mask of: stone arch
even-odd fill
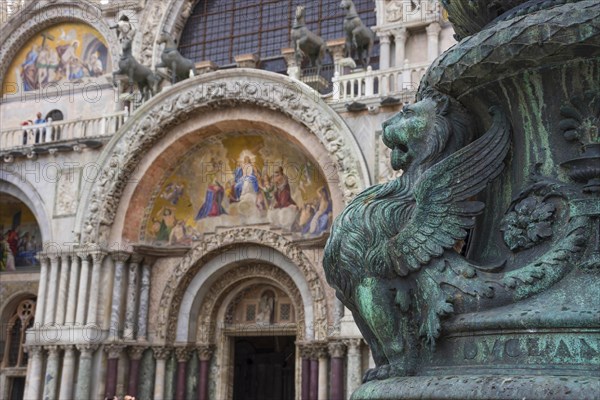
[[[324,286],[314,266],[301,249],[277,233],[265,230],[252,228],[240,228],[229,230],[213,236],[200,243],[189,252],[171,275],[165,286],[159,303],[157,319],[157,335],[160,340],[170,343],[176,341],[187,341],[189,336],[185,331],[187,322],[183,322],[192,311],[199,308],[201,304],[194,305],[194,301],[198,296],[197,292],[207,280],[203,277],[196,278],[201,269],[208,277],[212,276],[214,280],[221,275],[213,273],[220,270],[226,272],[223,268],[228,266],[232,269],[237,266],[236,262],[242,260],[262,264],[269,263],[288,275],[302,295],[302,303],[305,309],[306,335],[324,339],[327,334],[327,303]],[[255,253],[249,257],[247,252],[242,258],[235,250],[252,244],[269,251]],[[211,282],[205,290],[210,290]],[[213,266],[208,264],[213,260]]]
[[[196,338],[196,343],[203,344],[212,344],[216,342],[216,332],[220,321],[217,316],[222,307],[227,305],[225,300],[246,284],[248,280],[258,278],[263,282],[280,288],[292,299],[296,313],[297,320],[296,324],[299,341],[305,338],[305,316],[304,312],[306,305],[303,300],[300,292],[289,275],[276,266],[265,264],[258,264],[239,267],[225,273],[212,285],[202,300],[199,310]]]
[[[101,10],[98,5],[86,0],[55,0],[41,6],[34,0],[9,19],[0,32],[0,41],[3,45],[0,50],[0,76],[4,77],[12,60],[25,43],[36,33],[48,27],[61,22],[80,22],[89,25],[98,31],[106,39],[112,60],[118,60],[120,52],[118,41],[115,32],[110,30],[109,26],[102,16]]]
[[[34,215],[40,228],[43,244],[53,241],[53,237],[50,219],[49,219],[43,199],[32,185],[23,178],[2,168],[0,171],[0,193],[6,193],[18,199],[28,207]]]
[[[128,184],[128,180],[140,164],[144,154],[168,134],[170,130],[195,115],[207,114],[211,111],[243,106],[252,106],[274,111],[300,124],[316,137],[328,154],[332,164],[336,166],[337,182],[346,202],[371,183],[365,160],[353,134],[340,116],[321,100],[317,93],[304,84],[281,75],[259,70],[235,69],[198,76],[184,81],[161,93],[143,105],[125,124],[105,148],[98,161],[100,171],[95,182],[87,181],[82,191],[86,197],[80,202],[76,222],[76,231],[82,235],[82,241],[88,243],[103,243],[107,241],[124,191]]]
[[[4,327],[7,321],[19,303],[24,300],[37,298],[38,284],[39,283],[31,281],[17,286],[9,286],[5,289],[0,297],[0,326]]]

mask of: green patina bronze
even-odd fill
[[[565,0],[443,0],[461,42],[438,58],[422,80],[416,102],[383,124],[383,141],[391,150],[391,167],[405,171],[396,180],[369,188],[357,196],[335,221],[323,261],[327,277],[342,302],[348,307],[373,353],[376,367],[365,374],[365,384],[354,394],[353,399],[451,398],[458,399],[520,398],[573,399],[600,398],[600,4],[595,0],[569,1]]]

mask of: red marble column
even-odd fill
[[[311,384],[310,379],[310,361],[308,358],[302,357],[302,363],[301,386],[301,400],[310,400],[310,388]]]
[[[141,359],[146,348],[141,346],[134,346],[129,348],[130,363],[129,366],[129,377],[127,393],[126,394],[134,397],[138,397],[139,377],[139,371],[140,367]]]
[[[344,371],[343,371],[345,347],[343,343],[339,342],[331,342],[328,347],[331,358],[330,361],[331,365],[330,392],[330,400],[344,400]]]
[[[198,356],[200,361],[199,368],[198,393],[198,400],[208,400],[208,388],[209,370],[210,360],[212,356],[213,351],[211,345],[200,345],[198,348]]]
[[[105,383],[105,397],[111,399],[116,395],[117,378],[118,370],[118,363],[120,354],[124,350],[125,346],[118,344],[113,344],[105,346],[104,350],[108,353],[107,367]]]
[[[175,400],[185,400],[186,395],[187,369],[187,364],[189,359],[191,355],[191,349],[187,347],[177,347],[175,351],[178,364],[177,369],[177,376],[176,385]]]
[[[318,360],[316,357],[316,352],[311,353],[310,366],[310,381],[309,400],[318,400],[318,379],[319,369]]]

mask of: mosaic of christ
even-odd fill
[[[327,232],[331,225],[332,203],[324,176],[314,162],[289,141],[259,132],[248,134],[234,134],[222,135],[204,142],[189,151],[159,184],[146,210],[145,221],[140,237],[142,242],[160,245],[185,246],[201,238],[205,232],[214,232],[220,228],[255,225],[264,225],[301,237],[317,237]]]

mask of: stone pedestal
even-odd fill
[[[238,67],[241,68],[258,68],[258,67],[260,60],[259,56],[256,54],[243,54],[239,55],[233,56]]]

